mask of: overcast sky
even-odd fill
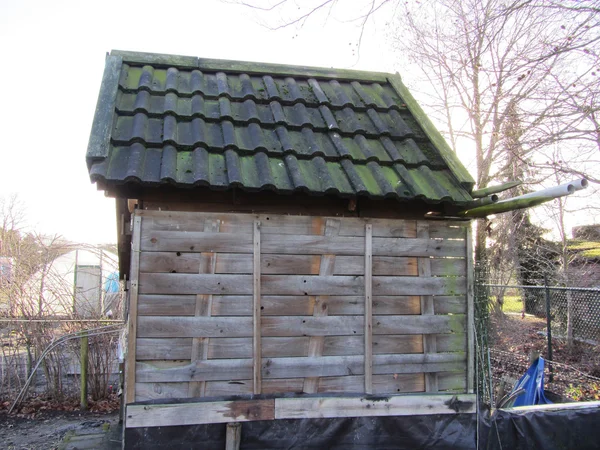
[[[197,56],[201,57],[396,72],[399,56],[389,51],[386,38],[391,11],[381,10],[366,27],[358,58],[356,45],[361,24],[347,19],[360,15],[355,11],[338,9],[331,17],[310,20],[300,29],[293,26],[274,31],[258,23],[265,17],[241,6],[216,0],[176,1],[96,1],[0,0],[0,48],[2,55],[0,84],[3,88],[0,127],[2,142],[0,165],[0,197],[16,192],[26,206],[30,226],[37,231],[60,234],[71,240],[92,243],[116,242],[114,199],[108,199],[90,183],[85,162],[85,153],[104,66],[105,53],[115,49]],[[472,161],[459,154],[472,173]],[[268,24],[277,25],[277,17],[271,17]]]

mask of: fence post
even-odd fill
[[[81,368],[80,373],[81,378],[80,381],[80,388],[81,392],[80,403],[81,410],[87,410],[88,406],[88,340],[88,335],[85,331],[81,336],[80,359]]]
[[[547,358],[550,363],[549,365],[549,382],[553,382],[553,367],[552,362],[553,358],[552,349],[551,318],[550,292],[547,275],[544,276],[545,294],[546,311],[547,331],[547,345],[548,349],[547,354]]]

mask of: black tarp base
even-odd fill
[[[340,418],[330,419],[304,419],[246,422],[242,423],[241,449],[324,449],[339,450],[354,449],[358,450],[375,449],[481,449],[489,450],[514,449],[600,449],[600,408],[591,406],[589,408],[519,412],[508,410],[495,411],[491,418],[488,411],[482,408],[479,422],[475,414],[451,414],[421,416]],[[125,449],[225,449],[225,424],[137,428],[125,428]]]

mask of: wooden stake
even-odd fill
[[[238,422],[234,423],[227,423],[226,428],[226,443],[225,450],[239,450],[241,441],[241,432],[242,430],[241,423]]]

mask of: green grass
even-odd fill
[[[508,295],[504,297],[503,313],[521,313],[523,309],[523,305],[522,300],[520,296],[508,296]]]

